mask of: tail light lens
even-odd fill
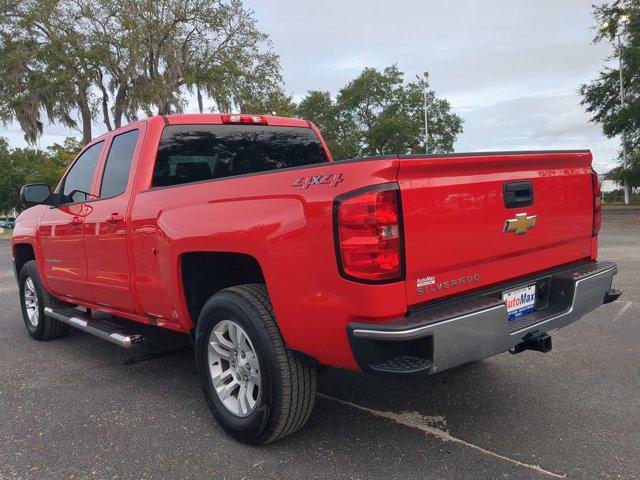
[[[403,245],[398,184],[384,184],[349,193],[338,198],[334,205],[334,213],[336,244],[336,252],[341,273],[345,278],[368,283],[386,283],[403,279]]]
[[[593,198],[593,219],[592,236],[595,237],[597,236],[600,230],[601,226],[601,190],[597,172],[596,173],[592,168],[591,173],[592,182]]]

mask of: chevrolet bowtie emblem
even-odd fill
[[[529,228],[533,228],[536,225],[537,215],[529,216],[525,213],[520,213],[515,215],[515,218],[506,220],[504,228],[504,233],[513,232],[517,235],[521,235],[526,233]]]

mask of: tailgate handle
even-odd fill
[[[533,185],[531,181],[518,181],[516,182],[508,182],[504,184],[504,202],[506,208],[518,208],[533,205]]]

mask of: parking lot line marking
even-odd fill
[[[2,294],[17,291],[18,289],[17,285],[9,284],[11,285],[1,286],[0,287],[0,294]]]
[[[391,420],[401,425],[420,430],[426,434],[437,438],[445,442],[452,442],[477,451],[484,455],[508,462],[515,465],[532,470],[545,475],[556,478],[566,478],[566,475],[558,474],[544,469],[537,465],[528,464],[492,451],[453,436],[447,431],[434,426],[430,418],[416,412],[397,413],[388,411],[379,411],[320,393],[318,393],[319,396],[367,413],[379,417]],[[441,423],[440,419],[437,423]]]
[[[617,315],[618,317],[624,314],[633,304],[633,302],[631,301],[626,301],[620,310]]]

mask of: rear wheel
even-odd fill
[[[36,262],[32,259],[22,267],[19,277],[19,291],[23,318],[28,332],[33,339],[40,340],[49,340],[61,337],[68,333],[69,327],[70,326],[44,315],[44,307],[55,307],[59,303],[44,290]]]
[[[208,350],[209,372],[218,398],[229,411],[239,417],[245,417],[251,414],[257,406],[261,398],[261,377],[260,366],[255,348],[244,329],[237,323],[230,319],[218,322],[211,331],[208,340]]]
[[[245,443],[254,444],[268,443],[292,434],[303,426],[309,418],[315,401],[316,373],[315,369],[304,364],[286,347],[279,331],[265,284],[250,284],[225,289],[212,296],[206,303],[199,317],[196,335],[196,356],[200,378],[207,403],[219,424],[233,437]]]

